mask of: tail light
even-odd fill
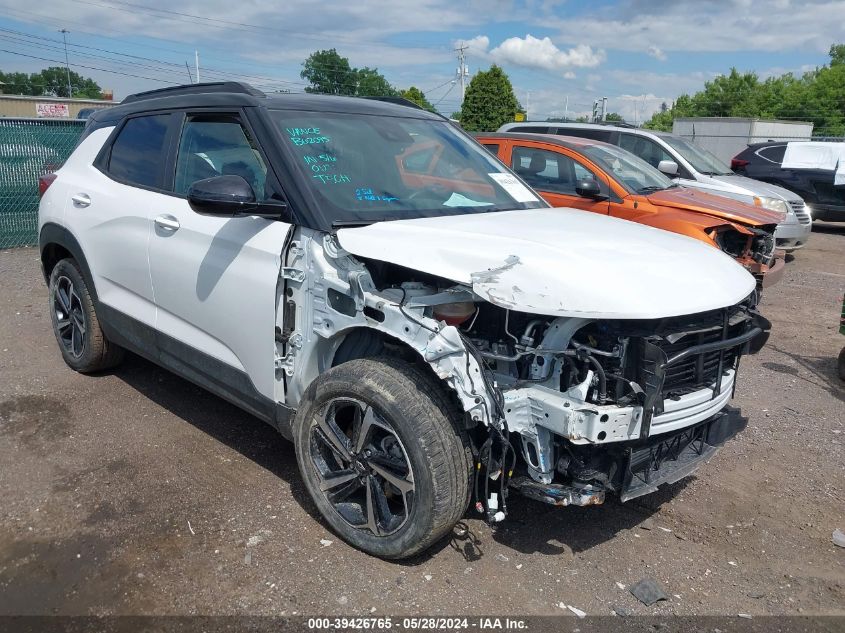
[[[38,182],[38,186],[39,198],[43,197],[47,190],[57,177],[56,173],[48,173],[40,176]]]
[[[733,158],[730,165],[732,170],[742,169],[746,167],[751,161],[735,158]]]

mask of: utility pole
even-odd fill
[[[565,111],[564,122],[568,121],[568,94],[565,98]]]
[[[68,98],[72,98],[72,91],[69,64],[68,52],[66,38],[66,34],[70,32],[64,28],[58,31],[63,35],[64,49],[66,60],[67,84],[68,94]]]
[[[198,52],[199,51],[195,50],[195,67],[196,83],[200,83],[200,76],[199,63]]]
[[[465,52],[468,48],[467,44],[463,44],[454,50],[458,52],[459,66],[457,73],[458,74],[461,88],[461,103],[462,105],[465,95],[465,79],[468,75],[468,70],[465,63]]]

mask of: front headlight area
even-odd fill
[[[778,198],[755,196],[753,200],[755,206],[763,208],[780,213],[783,215],[780,221],[784,221],[790,212],[789,205],[783,200]]]
[[[774,235],[777,225],[766,225],[759,227],[744,227],[743,232],[729,226],[717,228],[710,233],[713,239],[721,250],[737,260],[747,268],[754,267],[753,273],[760,272],[759,266],[770,266],[774,262],[775,250],[775,240]]]

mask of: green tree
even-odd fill
[[[620,114],[613,112],[606,114],[605,121],[616,122],[624,122],[624,119]]]
[[[487,71],[480,71],[473,77],[468,86],[462,106],[460,119],[462,127],[469,131],[495,131],[505,123],[513,121],[516,113],[523,110],[513,91],[512,84],[504,71],[498,65],[494,65]]]
[[[415,103],[426,110],[434,112],[435,110],[434,106],[429,102],[422,90],[419,89],[412,85],[411,87],[400,92],[400,96]]]
[[[46,96],[88,98],[97,99],[102,98],[101,87],[93,80],[70,70],[70,79],[72,95],[68,95],[68,70],[64,67],[56,66],[47,68],[39,72],[28,75],[19,72],[7,73],[0,72],[0,81],[4,82],[3,90],[7,94],[14,94],[36,96]]]
[[[353,70],[356,80],[356,90],[354,94],[358,96],[399,96],[399,92],[379,73],[377,69],[365,67]]]
[[[39,73],[31,74],[31,81],[34,89],[42,91],[38,94],[51,95],[58,97],[66,97],[70,96],[82,98],[93,98],[98,99],[102,96],[100,86],[91,79],[86,78],[71,70],[69,74],[72,94],[68,96],[68,72],[66,68],[59,66],[54,66],[43,70]]]
[[[304,62],[300,77],[306,80],[311,84],[305,88],[305,92],[338,95],[355,95],[357,90],[358,82],[355,69],[350,66],[348,58],[340,56],[334,48],[327,50],[320,50],[313,53]]]
[[[399,92],[374,68],[364,67],[359,69],[351,66],[348,58],[341,56],[333,47],[332,49],[315,51],[305,60],[300,76],[311,84],[305,88],[305,92],[314,93],[351,96],[398,96]]]
[[[840,44],[834,45],[830,46],[829,55],[831,57],[830,66],[832,67],[838,65],[845,64],[845,45]]]
[[[657,111],[644,126],[651,129],[671,130],[675,117],[731,116],[767,119],[803,120],[814,123],[814,135],[827,136],[845,136],[845,44],[833,44],[829,51],[830,63],[797,77],[789,73],[762,81],[753,73],[740,73],[734,68],[729,74],[705,83],[704,89],[693,95],[681,95],[670,109]]]
[[[20,72],[13,72],[5,73],[0,70],[0,82],[4,83],[0,87],[5,94],[22,95],[33,95],[33,88],[30,75]]]

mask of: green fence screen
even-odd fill
[[[84,128],[85,120],[0,118],[0,248],[37,244],[38,179],[41,175],[58,169],[71,153]]]

